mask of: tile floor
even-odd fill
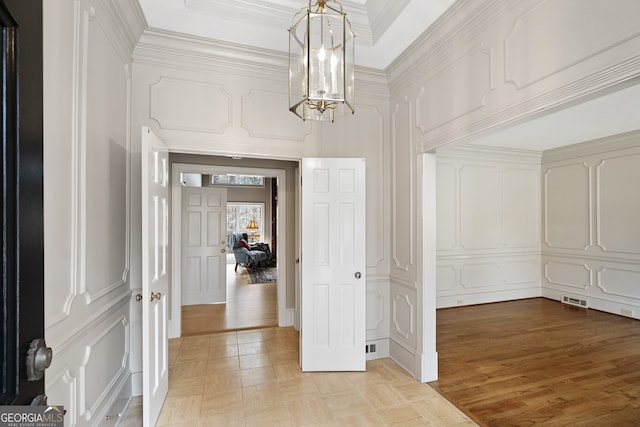
[[[269,328],[189,337],[170,340],[170,361],[169,391],[156,426],[200,427],[211,426],[278,426],[476,426],[473,422],[428,385],[419,383],[388,358],[367,362],[367,372],[327,373],[301,373],[298,362],[298,333],[292,328]]]

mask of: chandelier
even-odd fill
[[[317,0],[313,5],[313,0],[309,0],[309,6],[301,9],[293,18],[293,24],[289,31],[289,110],[304,120],[330,121],[349,112],[354,113],[355,82],[354,49],[354,40],[355,36],[351,30],[351,25],[341,5],[336,0]]]

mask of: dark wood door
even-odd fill
[[[26,358],[31,344],[34,340],[44,338],[44,256],[43,233],[43,82],[42,0],[0,0],[0,22],[2,33],[2,53],[1,74],[3,92],[2,101],[3,110],[2,119],[2,223],[3,256],[1,301],[2,307],[1,324],[3,332],[1,344],[2,360],[0,405],[30,404],[36,397],[44,395],[44,377],[36,381],[27,381]]]

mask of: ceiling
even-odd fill
[[[288,29],[291,25],[293,16],[308,5],[307,0],[138,0],[150,27],[269,50],[288,52]],[[640,129],[640,81],[633,84],[558,111],[542,112],[536,117],[467,139],[466,143],[495,147],[526,149],[540,151]],[[383,70],[389,65],[441,15],[453,4],[453,0],[340,0],[356,35],[356,65]]]
[[[308,0],[138,0],[150,27],[177,32],[264,49],[288,52],[289,46],[288,30],[291,26],[293,17],[300,9],[308,7]],[[340,0],[356,36],[356,66],[384,69],[439,17],[455,0]]]

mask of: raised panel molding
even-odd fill
[[[627,155],[603,159],[596,167],[596,202],[597,214],[596,241],[598,246],[605,252],[640,255],[640,229],[637,225],[640,217],[640,193],[636,185],[640,182],[640,154],[629,154]]]
[[[98,408],[106,403],[107,398],[113,390],[115,385],[122,380],[123,376],[127,374],[129,357],[129,341],[130,329],[128,320],[124,316],[117,319],[110,325],[105,325],[104,329],[91,341],[87,343],[85,362],[82,368],[83,373],[82,377],[83,383],[85,410],[83,414],[88,421],[98,412]],[[116,358],[113,354],[116,350],[120,352]]]
[[[502,205],[502,195],[495,190],[500,188],[498,167],[494,166],[465,164],[459,171],[459,179],[460,233],[460,244],[463,249],[497,249],[499,245],[501,226],[500,208]]]
[[[492,50],[481,44],[474,47],[468,52],[440,71],[421,87],[416,100],[416,125],[423,134],[475,111],[485,106],[488,94],[494,89],[493,77]],[[466,85],[461,83],[473,80],[473,84]],[[439,102],[433,102],[433,98],[437,98]]]
[[[620,296],[627,298],[640,299],[640,289],[638,285],[640,282],[640,271],[629,269],[608,267],[604,267],[597,272],[598,282],[598,287],[604,294]]]
[[[197,131],[201,132],[221,134],[231,125],[232,98],[221,85],[210,83],[169,78],[163,76],[155,83],[151,84],[149,90],[150,96],[148,110],[150,119],[156,121],[160,129],[172,130]]]
[[[509,248],[539,248],[540,236],[540,177],[539,170],[507,168],[502,171],[503,207],[503,237],[504,245]]]
[[[512,29],[505,39],[505,81],[513,83],[518,89],[522,89],[580,63],[640,35],[637,18],[640,14],[640,6],[636,0],[620,0],[613,9],[609,0],[593,0],[589,2],[590,14],[576,14],[575,11],[584,8],[584,2],[580,0],[548,1],[541,2],[516,19]],[[545,27],[551,15],[556,22],[563,22],[561,38],[555,31],[535,31]],[[615,29],[606,32],[604,38],[601,28]],[[526,58],[537,58],[533,62]]]
[[[415,160],[413,150],[411,110],[411,103],[406,97],[394,106],[391,116],[392,138],[392,159],[391,163],[392,171],[391,177],[393,194],[392,199],[392,259],[397,268],[404,271],[409,271],[409,267],[414,264],[415,231],[414,210],[415,206],[414,193],[414,164]]]
[[[128,108],[122,107],[131,105],[131,79],[129,65],[122,57],[118,46],[113,43],[113,36],[108,33],[108,26],[103,22],[104,18],[91,7],[84,37],[87,44],[83,56],[85,61],[83,81],[84,131],[81,142],[80,171],[84,179],[79,185],[83,202],[78,223],[81,249],[81,280],[79,292],[83,294],[86,303],[90,304],[126,283],[129,269],[129,245],[130,223],[128,193],[130,187],[129,170],[129,155],[130,149]]]
[[[252,89],[248,94],[242,97],[242,127],[248,132],[251,137],[280,139],[303,142],[305,137],[311,134],[311,128],[310,123],[302,121],[292,114],[286,109],[280,107],[288,104],[289,100],[286,92],[275,92]]]
[[[407,293],[403,294],[397,291],[392,301],[392,323],[394,327],[394,332],[407,340],[415,333],[414,330],[416,311],[415,301],[413,301]]]
[[[544,276],[548,283],[580,289],[587,289],[593,285],[591,270],[587,264],[581,263],[575,263],[555,261],[547,261],[544,266]]]
[[[544,235],[545,243],[549,248],[570,249],[585,251],[592,241],[591,226],[591,170],[586,163],[581,162],[562,166],[550,167],[544,172]]]
[[[366,298],[366,327],[367,331],[376,331],[383,326],[386,319],[385,312],[385,297],[376,286],[375,290],[367,287]]]
[[[501,272],[500,266],[496,263],[479,263],[475,264],[466,264],[462,266],[460,273],[460,283],[465,289],[475,288],[496,286],[504,283]]]
[[[455,166],[451,163],[446,163],[437,161],[437,177],[436,181],[437,189],[436,222],[437,226],[436,241],[437,251],[451,251],[455,249],[458,244],[459,234],[459,213],[458,209],[459,203],[457,175]]]
[[[447,291],[454,290],[458,282],[457,277],[458,275],[455,267],[451,265],[438,265],[436,268],[436,285],[437,291]]]

